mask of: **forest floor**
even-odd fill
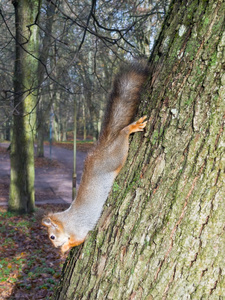
[[[63,255],[58,249],[54,248],[48,238],[46,229],[42,226],[40,221],[43,214],[47,211],[58,211],[66,209],[71,201],[71,195],[73,159],[72,144],[62,144],[53,146],[50,160],[50,155],[49,146],[45,145],[45,158],[35,158],[35,192],[37,207],[37,212],[33,214],[20,216],[7,212],[7,202],[9,193],[10,173],[10,167],[9,154],[7,150],[7,144],[0,144],[0,300],[29,299],[50,299],[54,292],[54,288],[58,284],[63,264],[68,254]],[[83,162],[85,158],[87,150],[90,148],[90,144],[83,144],[78,147],[77,164],[78,183],[79,185],[83,167]]]

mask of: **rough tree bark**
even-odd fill
[[[145,134],[135,134],[131,141],[130,152],[126,165],[119,176],[95,231],[90,234],[84,245],[73,249],[70,253],[64,267],[60,284],[56,292],[55,299],[161,299],[224,299],[225,293],[224,253],[225,245],[225,200],[225,137],[224,128],[225,106],[225,0],[184,0],[172,2],[150,62],[151,66],[151,74],[138,115],[148,114],[149,123]]]
[[[35,207],[34,182],[34,147],[33,142],[36,125],[36,113],[35,111],[37,91],[37,67],[38,39],[38,27],[35,23],[38,17],[41,2],[37,0],[23,0],[19,1],[15,0],[13,4],[15,8],[16,40],[16,53],[14,79],[14,103],[13,126],[13,133],[11,147],[11,170],[10,193],[8,210],[24,213],[33,211]]]

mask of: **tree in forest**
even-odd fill
[[[50,0],[46,4],[46,10],[45,12],[46,18],[44,22],[45,26],[42,33],[42,37],[41,50],[39,46],[39,56],[37,72],[38,80],[38,91],[37,95],[38,99],[37,112],[37,157],[44,157],[44,147],[45,127],[45,123],[46,115],[43,103],[44,94],[40,92],[43,92],[42,85],[48,75],[46,71],[47,69],[47,61],[49,57],[49,52],[51,48],[52,40],[52,30],[56,7]],[[48,98],[47,113],[49,113],[51,108],[52,98],[50,102]]]
[[[12,97],[13,93],[9,86],[12,87],[13,83],[13,78],[14,56],[14,41],[9,31],[13,31],[13,22],[11,22],[12,10],[12,5],[8,3],[4,3],[5,10],[7,10],[7,14],[4,14],[4,19],[2,16],[4,11],[2,7],[4,0],[0,4],[0,38],[1,42],[0,49],[0,83],[1,81],[0,90],[0,139],[5,140],[3,139],[9,140],[10,138],[11,113],[12,109]],[[8,21],[6,24],[6,20]]]
[[[129,154],[126,165],[117,179],[97,226],[83,245],[72,249],[64,266],[60,284],[56,292],[55,299],[168,299],[223,299],[225,294],[224,257],[225,240],[224,233],[225,216],[224,212],[225,180],[225,133],[224,129],[225,113],[225,0],[183,0],[177,1],[173,0],[171,4],[161,32],[150,59],[151,73],[138,115],[149,115],[149,121],[146,131],[142,136],[137,135],[132,138]]]
[[[14,100],[13,123],[13,134],[11,142],[11,174],[9,203],[8,210],[24,213],[33,211],[35,207],[34,182],[34,143],[36,116],[35,108],[37,103],[37,88],[38,80],[37,75],[38,59],[38,28],[36,24],[38,17],[40,8],[39,6],[40,2],[35,0],[31,1],[25,0],[18,1],[14,0],[13,3],[15,10],[16,38],[15,36],[16,46],[16,53],[14,79]]]

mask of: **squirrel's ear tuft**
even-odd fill
[[[60,225],[60,222],[56,220],[50,216],[46,216],[46,217],[42,219],[42,225],[47,227],[51,227],[51,226],[56,228],[58,229]]]
[[[43,225],[47,227],[49,227],[53,225],[54,226],[50,218],[48,217],[46,217],[42,219],[42,225]]]

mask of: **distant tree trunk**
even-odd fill
[[[86,119],[86,112],[85,107],[85,103],[83,100],[82,105],[82,113],[83,129],[83,140],[85,141],[87,138],[87,134]]]
[[[96,229],[82,246],[72,249],[64,266],[61,281],[56,293],[55,299],[146,299],[150,300],[175,299],[224,299],[225,291],[224,259],[225,239],[224,231],[225,219],[225,133],[224,129],[225,113],[225,0],[184,0],[172,2],[161,33],[150,60],[151,74],[138,115],[149,115],[149,123],[144,134],[137,133],[132,139],[129,156],[126,165],[119,176]]]
[[[37,100],[36,96],[37,92],[37,63],[38,43],[38,28],[35,24],[39,13],[39,1],[34,1],[23,0],[19,1],[12,1],[15,8],[16,38],[16,55],[14,81],[14,104],[13,127],[13,132],[11,148],[11,178],[10,187],[9,210],[23,213],[33,211],[35,207],[34,182],[34,140],[36,116],[35,108]]]
[[[55,100],[52,105],[52,111],[54,112],[53,117],[53,128],[52,137],[53,141],[59,142],[60,140],[60,121],[57,108],[57,104],[60,100],[61,96],[61,94],[57,92],[55,95],[55,97],[53,99],[55,98]]]
[[[55,14],[55,11],[57,6],[50,1],[47,1],[46,19],[45,30],[45,35],[43,39],[42,47],[41,52],[39,59],[38,70],[38,87],[39,85],[38,94],[40,91],[40,87],[43,82],[46,71],[47,60],[49,55],[49,52],[52,41],[51,35],[52,31],[52,26]],[[44,97],[40,97],[40,100],[38,104],[37,111],[37,156],[39,157],[43,157],[44,155],[44,138],[46,133],[45,130],[46,113],[44,108],[43,107]],[[49,106],[50,108],[50,103]]]
[[[37,113],[37,156],[40,157],[44,157],[44,142],[45,130],[43,114],[43,100],[41,96],[40,95],[40,99],[38,104]]]
[[[77,135],[77,100],[75,97],[74,102],[74,120],[73,137],[73,170],[72,187],[72,200],[74,200],[76,195],[76,186],[77,180],[76,165],[77,149],[76,145]]]
[[[62,137],[62,141],[67,141],[67,121],[63,121],[62,124],[62,131],[61,135]]]

